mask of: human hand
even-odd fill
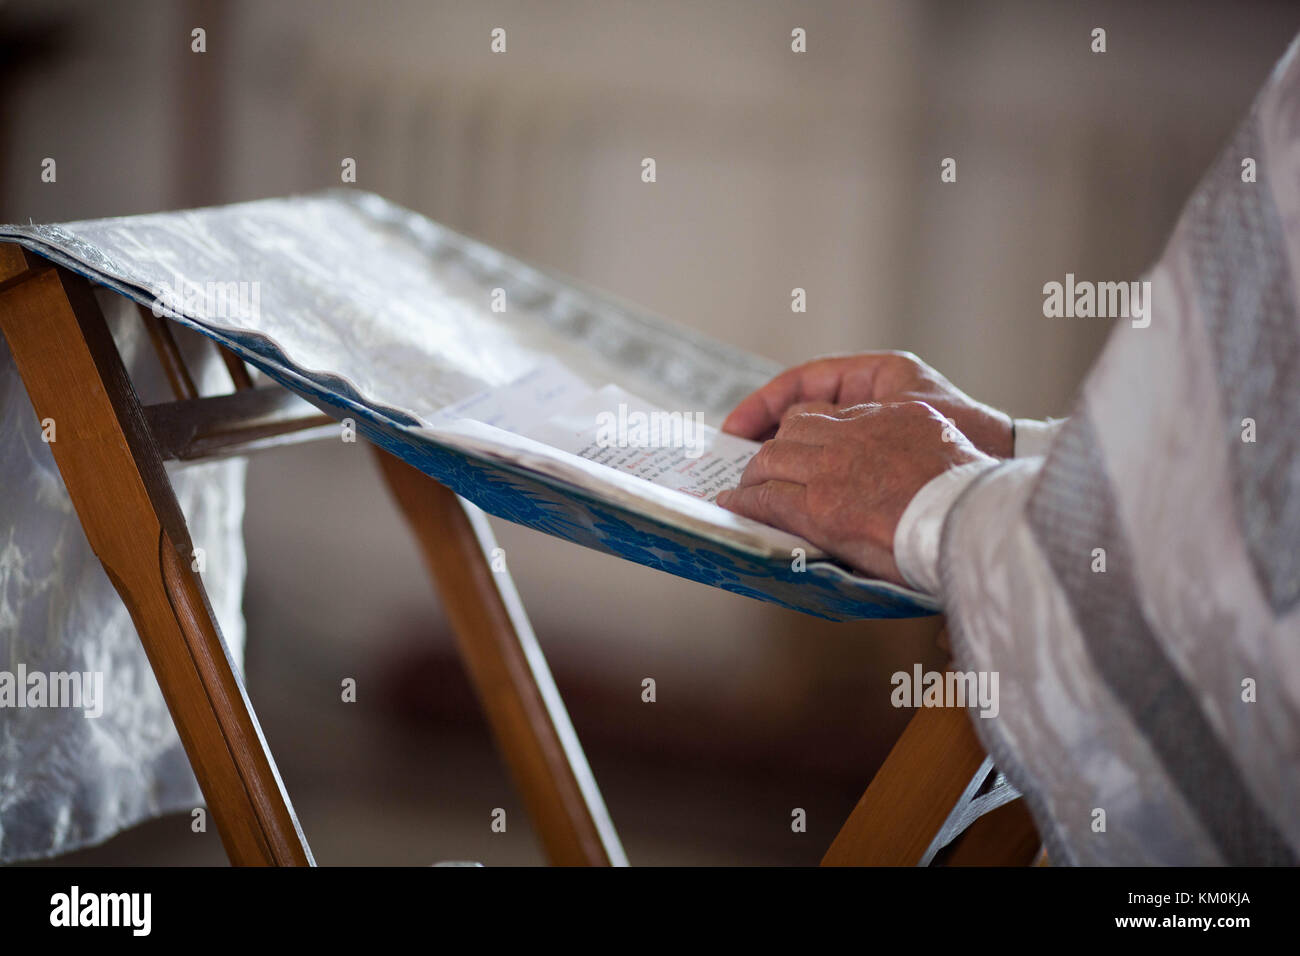
[[[921,401],[836,408],[827,403],[801,405],[785,414],[773,439],[767,441],[746,467],[738,488],[718,495],[717,504],[729,510],[791,532],[866,573],[905,585],[894,559],[893,544],[897,523],[913,497],[927,482],[947,469],[991,457],[980,451],[935,408]]]
[[[1013,456],[1012,419],[1006,414],[969,397],[936,371],[911,353],[887,351],[824,357],[788,369],[740,402],[723,423],[722,431],[759,441],[772,436],[787,411],[804,403],[821,402],[844,408],[866,403],[924,402],[945,416],[984,454],[1004,459]]]

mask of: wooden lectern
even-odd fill
[[[304,403],[279,386],[256,387],[239,357],[221,349],[235,389],[225,396],[199,396],[165,320],[139,309],[176,400],[142,407],[87,280],[12,243],[0,243],[0,324],[39,420],[54,419],[58,437],[50,447],[88,540],[132,617],[230,860],[234,865],[310,865],[314,862],[237,670],[232,664],[198,575],[191,570],[192,543],[163,462],[247,453],[336,431],[331,417],[303,412]],[[626,858],[511,579],[488,564],[495,543],[485,516],[435,480],[376,447],[383,475],[415,535],[455,631],[461,656],[550,861],[558,865],[626,865]],[[953,808],[990,771],[967,716],[961,710],[921,710],[908,726],[829,851],[823,863],[913,865],[921,861]],[[981,817],[945,850],[947,862],[1029,863],[1039,844],[1020,800]]]

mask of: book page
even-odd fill
[[[703,500],[713,501],[721,490],[736,486],[746,465],[760,447],[759,443],[725,434],[704,423],[702,411],[660,409],[613,384],[594,390],[558,362],[547,360],[508,385],[482,392],[442,410],[441,416],[471,419],[524,436],[588,460]]]
[[[524,432],[527,436],[589,460],[711,502],[721,490],[737,486],[746,465],[760,447],[759,443],[725,434],[703,423],[703,413],[661,410],[614,385],[608,385]]]
[[[482,391],[441,410],[439,418],[468,418],[518,434],[528,434],[530,429],[591,395],[593,389],[557,361],[547,358],[525,374],[506,385]]]

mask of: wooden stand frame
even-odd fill
[[[142,408],[87,280],[11,244],[0,244],[0,324],[39,419],[55,421],[56,437],[50,447],[88,539],[132,617],[230,860],[235,865],[310,865],[314,862],[237,670],[233,665],[199,578],[189,567],[193,544],[162,462],[243,453],[337,428],[328,416],[300,413],[302,403],[280,388],[256,388],[239,358],[222,350],[236,390],[225,396],[198,397],[166,322],[141,309],[177,401]],[[484,515],[435,481],[376,447],[381,471],[415,534],[456,632],[462,657],[551,863],[566,865],[626,865],[623,851],[508,572],[492,570],[488,556],[495,545]],[[827,855],[827,864],[915,864],[984,757],[964,712],[924,710],[913,720]],[[990,841],[999,852],[1009,842]]]

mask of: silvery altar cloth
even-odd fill
[[[697,410],[714,426],[739,399],[780,370],[773,363],[644,313],[361,191],[336,191],[197,210],[53,225],[0,226],[0,241],[13,241],[232,349],[259,370],[494,515],[676,575],[835,620],[930,615],[935,603],[917,592],[855,575],[800,539],[725,511],[712,504],[472,419],[447,420],[440,411],[485,389],[506,387],[543,361],[556,361],[596,389],[611,382],[664,408]],[[80,535],[69,530],[76,521],[16,375],[10,367],[4,379],[6,434],[23,434],[24,455],[5,454],[5,524],[11,543],[0,558],[0,653],[45,668],[56,647],[77,647],[77,660],[131,658],[112,667],[141,691],[120,733],[95,745],[106,723],[76,717],[82,724],[4,720],[0,766],[5,787],[0,799],[0,858],[61,851],[104,836],[146,814],[197,803],[194,787],[130,624]],[[175,481],[196,538],[220,537],[241,580],[205,581],[231,644],[243,638],[238,611],[244,557],[237,533],[243,498],[241,465],[226,463],[177,471]],[[109,807],[94,807],[97,775],[110,750],[153,763],[134,786],[118,781]],[[25,561],[34,564],[66,613],[46,615]],[[21,820],[31,818],[41,838],[23,837]]]

